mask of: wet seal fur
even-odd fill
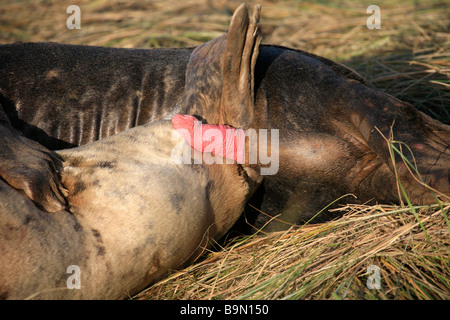
[[[258,210],[246,209],[247,218],[258,227],[264,226],[269,218],[259,213],[258,209],[288,223],[273,222],[267,225],[267,230],[278,230],[307,221],[327,205],[345,194],[353,194],[358,198],[346,197],[340,202],[399,202],[396,180],[396,170],[411,201],[416,204],[434,203],[435,199],[426,187],[409,173],[397,156],[395,169],[384,137],[390,136],[410,146],[424,183],[430,185],[442,199],[448,199],[450,192],[450,128],[418,111],[412,106],[374,88],[352,70],[329,60],[303,51],[272,45],[261,45],[254,66],[228,65],[221,55],[207,55],[208,51],[222,52],[228,48],[228,56],[239,61],[260,43],[243,42],[241,38],[225,43],[222,36],[196,48],[160,49],[127,49],[78,46],[50,43],[25,43],[0,45],[0,176],[12,186],[23,191],[42,208],[50,212],[66,207],[65,192],[58,177],[61,166],[60,160],[49,151],[86,144],[147,122],[169,118],[178,112],[199,116],[210,124],[228,124],[237,128],[280,129],[280,168],[275,176],[266,176],[262,186],[250,201]],[[249,35],[254,31],[245,28],[245,18],[233,27]],[[229,78],[234,84],[223,90],[216,85]],[[227,97],[235,101],[226,107],[220,102]],[[328,219],[324,213],[317,218]]]

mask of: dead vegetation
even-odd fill
[[[207,253],[198,263],[169,277],[147,289],[136,297],[143,299],[450,299],[450,226],[448,218],[450,203],[439,203],[430,207],[398,207],[385,205],[373,206],[350,205],[340,209],[345,213],[342,218],[326,223],[305,226],[285,232],[268,234],[259,233],[251,236],[233,239],[220,250]],[[343,63],[353,68],[382,90],[413,104],[419,109],[446,123],[450,124],[450,8],[445,0],[425,1],[402,0],[393,2],[385,0],[376,1],[382,12],[381,30],[370,30],[365,26],[368,15],[365,11],[372,1],[349,0],[329,3],[321,0],[300,1],[290,0],[278,1],[246,1],[251,7],[255,2],[263,5],[261,20],[264,43],[277,44],[309,51]],[[226,30],[233,11],[241,1],[182,0],[160,0],[137,2],[114,0],[74,1],[81,9],[81,30],[68,30],[66,26],[68,1],[57,0],[51,1],[31,1],[1,2],[0,7],[0,43],[19,41],[54,41],[77,44],[124,47],[141,47],[194,46],[219,36]],[[368,266],[377,266],[380,271],[380,289],[368,289]]]
[[[328,223],[309,225],[287,231],[235,239],[220,251],[209,254],[205,260],[162,281],[140,294],[138,298],[157,299],[450,299],[449,265],[450,231],[447,215],[450,204],[444,208],[414,208],[420,212],[416,217],[410,213],[410,209],[387,206],[371,206],[351,205],[341,209],[346,212],[342,218]],[[368,289],[368,266],[377,266],[380,271],[380,289]]]

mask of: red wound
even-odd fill
[[[236,129],[227,125],[219,125],[203,124],[196,118],[194,116],[177,114],[172,118],[173,128],[184,137],[188,144],[196,150],[203,152],[210,152],[214,155],[218,155],[225,158],[231,159],[239,163],[243,163],[244,159],[245,137],[245,131],[242,129]]]

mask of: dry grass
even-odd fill
[[[310,225],[280,233],[262,234],[233,239],[220,250],[208,253],[196,264],[169,277],[140,294],[137,298],[150,299],[450,299],[450,225],[448,221],[449,202],[429,208],[353,205],[340,209],[346,213],[342,219],[322,224]],[[369,30],[366,26],[367,14],[366,9],[373,1],[350,0],[334,2],[318,0],[300,1],[290,0],[278,1],[246,1],[250,5],[261,2],[263,6],[261,21],[264,43],[278,44],[309,51],[343,63],[358,71],[376,86],[401,99],[412,103],[421,110],[450,125],[450,8],[445,0],[427,1],[423,0],[377,1],[381,9],[382,21],[381,30]],[[54,41],[77,44],[124,47],[139,47],[194,46],[218,36],[226,30],[233,11],[241,1],[209,0],[159,0],[134,2],[117,0],[71,1],[81,7],[81,30],[68,30],[66,26],[68,1],[59,0],[0,2],[0,43],[19,41]],[[377,265],[381,271],[381,290],[369,290],[366,285],[369,265]]]
[[[323,224],[308,225],[287,231],[235,239],[220,251],[210,253],[205,260],[162,281],[140,294],[138,298],[157,299],[425,299],[450,299],[449,234],[450,228],[447,217],[450,202],[442,209],[414,208],[419,211],[417,218],[406,209],[387,206],[362,206],[353,205],[340,209],[347,213],[341,219]],[[381,290],[367,289],[366,282],[368,278],[367,269],[371,264],[381,268]]]

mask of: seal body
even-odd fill
[[[262,181],[262,177],[255,170],[237,162],[233,156],[225,163],[223,157],[230,156],[227,139],[217,142],[214,156],[202,148],[195,150],[195,141],[187,140],[177,131],[185,128],[188,133],[195,120],[193,116],[177,115],[171,120],[154,121],[78,147],[54,152],[35,142],[15,133],[6,118],[0,129],[4,129],[7,134],[1,138],[8,143],[0,147],[0,172],[5,180],[0,181],[0,297],[12,299],[38,298],[43,299],[110,299],[125,298],[164,276],[171,270],[181,268],[192,262],[213,242],[217,241],[232,227],[243,211],[246,203]],[[248,35],[236,26],[255,27],[258,19],[250,21],[246,7],[242,6],[232,18],[229,37],[253,44],[259,37],[258,31]],[[42,210],[57,207],[51,199],[59,194],[65,201],[65,210],[55,210],[51,213]],[[211,84],[213,91],[221,92],[223,87],[232,87],[236,84],[225,79]],[[258,51],[257,46],[250,54],[235,63],[251,65]],[[206,131],[222,132],[224,126],[208,124]],[[52,189],[36,194],[39,187],[53,182]],[[234,100],[225,98],[222,102],[223,106],[238,106]],[[216,51],[207,54],[227,56],[228,51]],[[28,151],[33,151],[31,160],[26,157]],[[248,88],[243,88],[242,94],[249,95]],[[209,135],[202,132],[200,142]],[[188,118],[187,122],[175,120]],[[228,127],[227,131],[239,130]]]
[[[0,251],[3,259],[0,265],[0,297],[11,299],[114,299],[125,298],[164,276],[171,270],[176,270],[193,262],[212,242],[220,239],[231,227],[241,214],[246,202],[262,180],[254,171],[237,164],[176,164],[176,150],[181,150],[180,145],[186,147],[185,139],[174,130],[170,121],[161,121],[131,129],[114,136],[81,147],[59,151],[59,155],[63,160],[62,182],[68,192],[69,211],[61,211],[51,214],[40,211],[27,197],[0,180]],[[70,289],[71,273],[69,268],[76,268],[79,273],[79,288]],[[198,152],[193,149],[192,158]]]
[[[229,30],[238,37],[222,36],[195,48],[137,50],[75,46],[51,43],[11,44],[0,46],[0,120],[3,119],[0,154],[0,174],[10,185],[22,190],[46,211],[54,211],[65,207],[65,194],[56,174],[60,165],[59,161],[42,150],[42,146],[53,149],[83,145],[137,125],[170,117],[178,112],[198,116],[210,124],[226,124],[237,128],[279,130],[279,169],[276,174],[266,176],[262,187],[250,202],[260,211],[253,211],[256,227],[265,225],[267,217],[257,212],[262,211],[287,222],[272,229],[276,230],[307,221],[326,206],[344,195],[353,194],[343,198],[340,202],[399,202],[403,196],[399,194],[397,184],[399,178],[410,201],[417,204],[428,204],[436,201],[430,190],[441,199],[448,199],[450,192],[449,172],[450,162],[450,127],[430,118],[410,105],[374,88],[349,68],[306,52],[278,46],[260,45],[258,40],[244,41],[257,29],[244,18],[243,11],[237,10],[242,22]],[[420,176],[406,166],[399,155],[392,155],[387,141],[389,137],[408,145],[412,153],[405,146],[404,155],[410,163],[415,163]],[[31,146],[18,136],[17,131],[40,144]],[[326,219],[330,217],[324,213],[317,218]],[[259,170],[260,162],[253,168]]]

